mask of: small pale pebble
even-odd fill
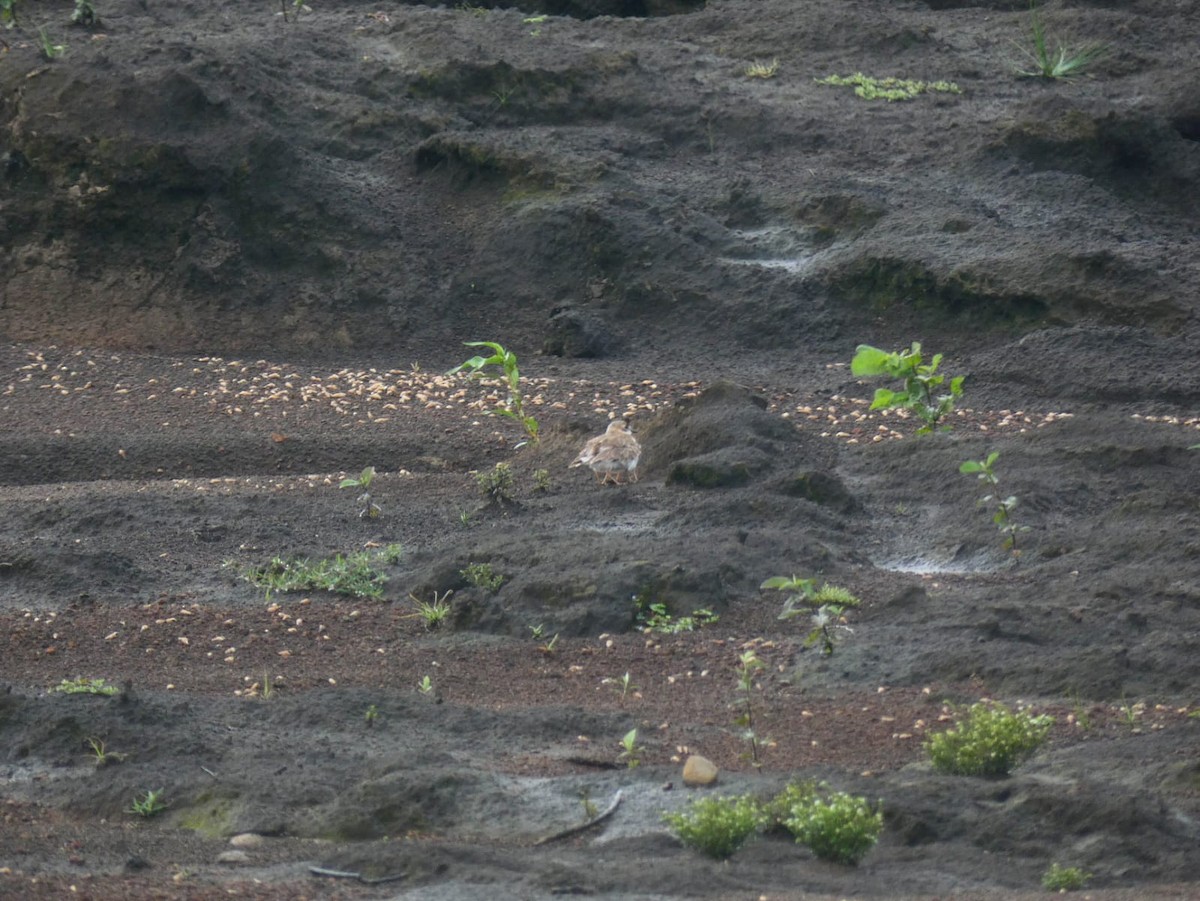
[[[217,858],[217,863],[228,865],[242,865],[250,863],[250,856],[244,850],[228,850],[221,853]]]
[[[698,755],[689,755],[684,764],[682,778],[685,785],[692,786],[700,786],[713,784],[717,780],[718,768],[710,760]]]
[[[229,843],[232,847],[239,848],[250,848],[257,847],[263,844],[264,840],[262,835],[254,833],[241,833],[231,837]]]

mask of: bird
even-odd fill
[[[641,446],[629,429],[629,425],[624,419],[616,419],[609,424],[604,434],[588,440],[579,454],[572,463],[572,467],[586,465],[592,470],[600,484],[621,484],[623,473],[629,473],[632,481],[637,482],[637,469],[641,453]]]

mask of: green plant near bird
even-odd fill
[[[291,560],[275,557],[267,565],[247,567],[241,570],[242,578],[254,585],[270,592],[306,591],[317,590],[357,597],[378,599],[383,597],[383,587],[389,578],[374,566],[378,560],[393,557],[390,545],[380,553],[358,552],[315,561],[304,558]]]
[[[1070,77],[1079,74],[1107,53],[1107,48],[1102,45],[1086,45],[1073,51],[1058,41],[1052,50],[1046,33],[1045,26],[1039,14],[1035,3],[1031,2],[1028,39],[1026,44],[1012,42],[1026,59],[1026,63],[1013,63],[1013,70],[1019,77],[1041,78],[1049,80]]]
[[[499,503],[511,502],[514,483],[511,467],[508,463],[499,462],[490,470],[475,472],[475,479],[481,493],[490,500]],[[463,520],[464,525],[468,525],[468,520]]]
[[[639,766],[641,761],[641,755],[644,749],[638,742],[638,728],[630,729],[624,736],[619,743],[622,750],[618,756],[618,760],[624,762],[629,769],[633,769]]]
[[[448,372],[452,375],[466,369],[471,377],[483,377],[488,367],[500,369],[509,395],[503,405],[491,411],[492,415],[501,415],[513,420],[523,427],[529,442],[537,443],[539,435],[539,425],[537,419],[525,411],[525,399],[520,388],[520,377],[517,355],[495,342],[483,341],[479,342],[464,342],[467,347],[487,347],[493,352],[490,356],[476,355]]]
[[[739,654],[737,669],[737,689],[735,699],[731,706],[735,713],[734,725],[738,730],[738,735],[747,745],[747,750],[741,757],[749,761],[756,770],[762,766],[761,756],[764,750],[775,745],[773,740],[760,734],[756,727],[756,716],[755,693],[758,674],[766,668],[766,664],[758,657],[755,649],[748,649]]]
[[[147,790],[140,798],[136,796],[127,812],[146,818],[154,816],[166,809],[169,805],[162,799],[163,789],[157,790]]]
[[[1043,875],[1041,881],[1042,886],[1048,890],[1058,892],[1076,891],[1085,887],[1092,877],[1092,873],[1088,873],[1077,867],[1063,867],[1054,861]]]
[[[64,679],[50,690],[56,693],[73,694],[88,694],[106,696],[116,695],[119,691],[118,686],[107,683],[104,678],[94,678],[78,677],[74,679]]]
[[[900,391],[883,388],[877,388],[869,410],[904,409],[917,416],[923,424],[917,431],[918,435],[931,433],[954,408],[955,402],[962,396],[963,376],[952,377],[947,385],[945,376],[937,373],[943,354],[936,354],[925,364],[920,343],[913,341],[910,350],[890,353],[866,344],[858,346],[851,364],[851,372],[856,378],[885,376],[903,381],[905,387]],[[944,393],[938,393],[945,384]]]
[[[969,460],[962,463],[958,469],[964,474],[974,474],[988,486],[990,493],[983,497],[978,502],[980,506],[990,506],[993,510],[992,521],[1004,537],[1002,546],[1011,552],[1014,558],[1019,558],[1020,552],[1017,542],[1018,533],[1029,531],[1029,527],[1016,524],[1012,517],[1012,512],[1019,502],[1016,496],[1001,497],[998,491],[999,479],[993,466],[1000,457],[999,452],[991,452],[985,459],[977,461]]]
[[[440,596],[434,589],[432,601],[426,602],[421,600],[410,592],[409,597],[415,604],[417,614],[421,619],[426,629],[431,630],[438,628],[447,621],[452,609],[449,598],[453,592],[449,589]]]
[[[67,50],[67,44],[54,43],[47,33],[45,26],[40,26],[38,30],[38,38],[37,42],[42,55],[47,61],[52,61],[62,56]]]
[[[75,0],[73,12],[70,19],[72,24],[87,26],[94,26],[100,23],[96,14],[94,3],[90,0]]]
[[[853,593],[842,587],[825,583],[818,586],[817,579],[792,577],[772,577],[761,583],[760,590],[776,590],[787,593],[782,611],[777,619],[785,620],[804,615],[809,615],[812,627],[805,640],[806,647],[820,643],[824,657],[831,655],[842,634],[850,634],[853,630],[844,622],[847,608],[858,606],[861,602]]]
[[[797,843],[805,845],[820,859],[850,866],[856,865],[877,842],[883,827],[882,805],[873,808],[865,798],[841,792],[829,793],[812,789],[806,791],[802,788],[792,797],[773,802],[778,820],[794,837]]]
[[[379,517],[383,510],[374,502],[370,491],[370,486],[376,474],[373,466],[365,467],[357,478],[345,478],[340,481],[339,488],[358,488],[362,490],[356,501],[359,506],[359,517],[365,519],[373,519]]]
[[[469,562],[466,567],[459,571],[463,578],[471,585],[482,589],[490,593],[495,593],[500,588],[504,581],[504,576],[494,572],[490,563],[484,562],[480,563],[474,562]]]
[[[957,775],[991,777],[1006,776],[1018,765],[1033,754],[1045,741],[1054,721],[1049,715],[1035,716],[1024,710],[1013,711],[1001,703],[982,701],[957,712],[955,725],[947,730],[930,736],[923,745],[933,765],[939,771]]]
[[[716,860],[724,860],[736,853],[759,828],[764,818],[761,803],[751,795],[744,796],[700,798],[692,799],[682,811],[663,813],[663,820],[684,845]]]
[[[549,470],[544,468],[540,468],[533,471],[534,490],[542,492],[548,492],[551,486],[551,478]]]
[[[943,81],[929,82],[892,77],[880,78],[869,77],[860,72],[848,76],[833,75],[813,80],[820,85],[854,87],[854,94],[864,100],[884,100],[890,102],[911,100],[923,93],[945,93],[962,94],[961,90],[956,83]]]

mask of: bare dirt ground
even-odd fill
[[[1030,17],[1022,3],[713,2],[465,8],[327,2],[289,23],[266,4],[102,4],[98,27],[67,29],[70,3],[27,3],[0,54],[0,640],[0,896],[18,898],[813,898],[1032,899],[1052,861],[1092,872],[1091,899],[1194,898],[1200,891],[1198,474],[1200,376],[1194,366],[1200,113],[1188,75],[1200,18],[1190,2],[1049,3],[1051,34],[1110,50],[1083,78],[1045,82],[1009,74]],[[768,794],[799,777],[880,800],[886,819],[880,842],[855,869],[823,863],[782,835],[763,835],[722,865],[681,847],[660,820],[697,793],[679,778],[689,752],[721,767],[715,792]],[[1049,743],[1006,780],[937,774],[921,745],[961,705],[987,697],[1054,716]],[[917,437],[913,420],[867,410],[874,389],[847,366],[859,341],[900,349],[916,339],[967,381],[950,433]],[[845,585],[863,599],[835,653],[824,658],[760,582],[792,573]],[[361,552],[385,578],[381,598],[256,588],[240,576],[248,567]],[[499,339],[521,355],[524,392],[543,429],[537,445],[492,411],[504,389],[442,374],[465,358],[470,339]],[[628,416],[645,449],[639,482],[603,488],[568,462],[614,416]],[[1007,553],[960,462],[992,452],[1022,525],[1020,560]],[[963,93],[872,103],[813,79],[856,72],[957,82]],[[750,648],[768,665],[754,691],[759,731],[772,739],[756,769],[733,721],[737,656]],[[710,608],[718,622],[678,635],[642,631],[637,604],[663,603],[676,618]],[[381,517],[363,520],[343,479],[370,465]],[[602,808],[620,790],[621,806],[594,829],[538,845],[583,818],[583,795]],[[511,465],[512,500],[489,502],[473,474]],[[453,612],[440,629],[425,629],[415,604],[449,592]],[[51,691],[77,676],[119,686],[113,697]],[[132,799],[154,788],[169,806],[152,819],[130,815]],[[462,570],[485,562],[504,580],[494,592],[468,583]],[[58,60],[38,55],[37,24],[69,44]],[[619,759],[621,737],[636,727],[643,749],[636,769]],[[746,65],[774,60],[773,78],[748,78]],[[97,766],[90,739],[125,759]]]

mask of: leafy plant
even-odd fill
[[[72,24],[87,26],[96,26],[99,22],[92,0],[75,0],[74,10],[70,18]]]
[[[498,367],[502,372],[504,381],[508,390],[508,396],[503,406],[491,411],[492,414],[505,416],[515,421],[523,427],[530,442],[538,443],[539,425],[535,417],[526,413],[522,394],[519,383],[520,379],[517,356],[496,342],[484,341],[480,342],[463,342],[467,347],[487,347],[493,351],[492,355],[487,357],[480,355],[473,357],[451,370],[448,374],[454,374],[466,369],[472,377],[482,377],[483,371],[489,367]]]
[[[475,479],[482,494],[494,502],[503,503],[512,501],[512,491],[514,483],[510,465],[503,462],[498,462],[491,471],[475,472]],[[464,526],[468,524],[469,518],[463,519],[461,514],[459,514]]]
[[[765,669],[765,664],[757,655],[754,649],[747,649],[740,654],[737,671],[737,696],[732,706],[736,713],[734,723],[740,730],[740,736],[749,746],[742,759],[748,759],[755,768],[761,767],[761,754],[764,749],[773,746],[773,740],[760,735],[755,728],[755,714],[754,699],[755,679],[759,671]]]
[[[428,696],[434,692],[434,685],[430,677],[427,673],[418,683],[417,688],[423,694]]]
[[[534,486],[535,490],[545,492],[549,490],[551,486],[551,479],[549,469],[538,468],[533,473]]]
[[[166,809],[168,804],[162,800],[162,789],[157,790],[148,790],[139,798],[134,799],[128,812],[147,818],[156,815]]]
[[[710,857],[720,860],[727,859],[743,846],[759,827],[763,819],[762,807],[753,796],[693,799],[683,811],[663,814],[663,819],[684,845],[693,848]]]
[[[796,842],[808,846],[818,858],[850,866],[856,865],[876,843],[883,826],[882,806],[872,809],[865,798],[840,792],[831,793],[824,797],[812,790],[790,801],[781,822],[795,837]]]
[[[778,59],[772,59],[770,63],[756,61],[746,66],[743,72],[746,77],[755,78],[768,79],[773,77],[777,74],[779,67],[779,63]]]
[[[101,767],[121,762],[125,760],[126,754],[106,750],[106,743],[101,739],[97,737],[88,737],[86,741],[91,750],[96,767]]]
[[[817,84],[835,86],[853,86],[855,95],[866,100],[882,99],[890,102],[911,100],[920,94],[928,92],[963,93],[956,83],[942,81],[928,82],[890,77],[879,79],[867,76],[859,72],[849,76],[831,75],[825,78],[814,79]]]
[[[633,602],[636,613],[636,620],[644,633],[675,634],[692,631],[719,622],[719,616],[709,608],[694,609],[689,616],[675,616],[671,614],[667,605],[661,602],[652,602],[646,595],[634,595]]]
[[[633,769],[640,765],[640,755],[645,749],[637,744],[638,736],[638,731],[636,727],[625,734],[620,742],[621,752],[618,756],[618,760],[624,760],[628,768]]]
[[[469,584],[481,588],[490,593],[495,593],[503,583],[504,579],[502,575],[494,573],[490,563],[485,562],[481,563],[470,562],[460,573]]]
[[[630,692],[635,692],[639,691],[639,686],[633,684],[630,673],[627,671],[623,676],[618,678],[606,677],[602,680],[602,684],[611,686],[619,695],[621,700],[624,701]]]
[[[1025,711],[1012,711],[1003,704],[982,701],[970,706],[952,728],[929,737],[924,746],[935,768],[952,774],[974,776],[1006,776],[1016,766],[1035,752],[1045,740],[1054,721],[1050,716],[1034,716]]]
[[[1029,531],[1029,527],[1017,525],[1013,520],[1011,515],[1018,503],[1017,496],[1001,497],[997,492],[999,480],[993,466],[1000,456],[999,452],[992,452],[984,460],[963,462],[960,466],[960,472],[964,474],[976,474],[981,481],[985,482],[992,492],[981,498],[979,502],[981,506],[992,505],[995,511],[992,517],[994,524],[1005,537],[1002,546],[1012,552],[1013,556],[1019,558],[1020,552],[1017,546],[1017,533]]]
[[[373,727],[379,716],[378,706],[374,704],[370,704],[364,712],[364,720],[368,728],[369,727]]]
[[[1014,46],[1032,63],[1032,68],[1022,68],[1021,64],[1014,64],[1013,69],[1020,77],[1038,77],[1046,79],[1064,78],[1079,74],[1108,51],[1103,45],[1087,45],[1076,51],[1070,51],[1060,42],[1052,51],[1048,42],[1044,24],[1039,15],[1034,1],[1030,3],[1029,47],[1013,41]]]
[[[1048,890],[1060,892],[1081,890],[1092,877],[1092,873],[1087,873],[1076,867],[1063,867],[1054,861],[1043,875],[1041,881],[1042,886]]]
[[[71,694],[89,694],[107,696],[116,695],[119,691],[118,687],[108,683],[102,678],[91,678],[79,677],[73,680],[65,679],[51,689],[53,692]]]
[[[439,597],[438,592],[434,589],[432,602],[423,602],[410,592],[409,596],[417,606],[417,614],[422,620],[427,630],[431,630],[440,627],[448,618],[451,611],[451,605],[448,599],[453,592],[449,589]]]
[[[373,556],[365,552],[357,552],[345,556],[339,555],[329,559],[313,561],[307,559],[287,560],[277,556],[264,566],[244,568],[240,574],[245,580],[261,588],[276,592],[318,590],[358,597],[381,599],[387,576],[373,567],[380,554]],[[383,557],[389,556],[390,552],[385,547]]]
[[[365,519],[371,519],[379,517],[382,512],[381,508],[374,503],[369,488],[376,474],[374,467],[365,467],[357,478],[344,478],[339,484],[339,488],[353,487],[362,489],[362,493],[358,496],[357,501],[360,507],[359,517]]]
[[[934,394],[945,383],[945,377],[936,372],[944,355],[935,353],[928,364],[923,363],[920,343],[913,342],[910,350],[889,353],[869,345],[858,345],[851,364],[852,374],[857,377],[886,376],[904,381],[903,391],[880,388],[876,390],[870,410],[901,408],[914,414],[924,423],[916,434],[930,434],[941,420],[953,410],[955,402],[962,394],[963,376],[951,378],[948,387],[948,393]]]
[[[777,590],[789,593],[778,619],[785,620],[802,615],[811,616],[812,629],[805,640],[805,646],[811,646],[820,642],[823,656],[831,656],[840,634],[853,632],[845,623],[844,614],[847,608],[860,605],[860,600],[845,588],[827,583],[818,586],[815,579],[792,577],[773,577],[764,581],[760,586],[760,590]]]
[[[401,544],[397,543],[390,543],[379,549],[376,555],[379,561],[388,565],[395,565],[403,558],[403,548]]]
[[[51,61],[63,55],[67,49],[67,44],[55,44],[47,33],[45,26],[40,26],[38,30],[38,45],[44,58]]]

